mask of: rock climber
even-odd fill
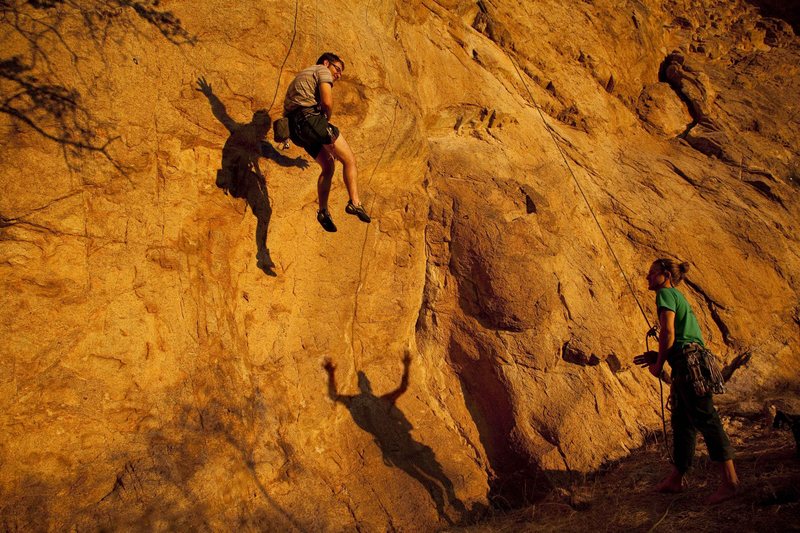
[[[673,466],[671,472],[656,487],[657,492],[672,493],[682,492],[683,486],[683,477],[690,468],[695,450],[697,430],[702,433],[711,459],[719,465],[721,481],[715,492],[705,502],[709,504],[716,504],[736,495],[739,483],[733,462],[733,450],[715,407],[711,390],[698,396],[689,375],[688,355],[699,348],[706,350],[697,320],[687,300],[674,286],[680,284],[689,268],[689,263],[679,263],[671,259],[658,259],[651,264],[647,275],[648,289],[655,292],[659,323],[658,351],[647,352],[634,358],[634,362],[649,369],[650,373],[657,377],[661,375],[665,361],[670,362],[672,381],[671,397],[672,405],[671,423],[673,431]]]
[[[341,77],[345,67],[344,61],[334,53],[326,52],[319,57],[317,64],[300,71],[288,87],[284,102],[284,114],[289,120],[290,138],[295,144],[304,148],[321,166],[321,172],[318,179],[318,194],[319,208],[316,219],[326,231],[334,233],[337,229],[328,210],[328,198],[337,158],[343,164],[343,179],[349,195],[349,201],[345,208],[346,213],[357,216],[362,222],[369,223],[371,219],[359,199],[357,187],[357,170],[354,153],[338,128],[329,122],[333,112],[333,100],[332,91],[334,83]]]

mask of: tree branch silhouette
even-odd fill
[[[73,70],[78,71],[79,56],[75,48],[69,44],[61,28],[69,22],[81,24],[86,30],[99,55],[109,36],[137,32],[135,20],[142,20],[159,31],[166,40],[175,45],[193,44],[197,41],[181,24],[180,20],[172,13],[161,9],[159,0],[0,0],[0,28],[9,35],[17,34],[27,46],[26,53],[16,49],[14,54],[0,57],[0,112],[9,116],[17,123],[25,125],[45,138],[60,144],[65,151],[77,156],[90,152],[100,153],[120,171],[125,172],[108,151],[109,146],[119,136],[104,136],[97,133],[101,126],[83,102],[80,92],[74,87],[61,81],[58,74],[64,67],[51,57],[56,53],[68,53]]]

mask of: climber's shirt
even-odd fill
[[[320,102],[320,98],[319,87],[321,83],[328,83],[333,85],[333,77],[328,67],[321,65],[314,65],[299,72],[298,74],[288,87],[284,103],[284,111],[287,116],[296,109],[317,106]]]

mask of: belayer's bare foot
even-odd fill
[[[725,482],[720,484],[716,491],[705,500],[706,505],[715,505],[735,497],[738,492],[738,484],[736,485]]]
[[[677,471],[673,471],[655,487],[654,491],[661,493],[666,493],[673,494],[683,492],[683,477]]]

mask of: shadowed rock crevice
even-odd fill
[[[800,32],[800,0],[745,0],[749,3],[759,8],[761,15],[765,17],[773,17],[782,19],[791,24],[796,34]]]
[[[774,193],[771,187],[765,182],[761,180],[746,180],[745,182],[752,187],[762,195],[766,198],[778,204],[784,208],[786,207],[781,197]]]
[[[499,376],[488,353],[483,353],[476,359],[468,354],[456,340],[451,340],[448,351],[451,363],[458,376],[467,408],[478,430],[481,442],[489,463],[490,501],[495,507],[503,509],[514,508],[535,502],[552,487],[544,474],[521,449],[516,439],[515,432],[516,423],[512,401],[507,387]]]
[[[701,79],[700,74],[694,68],[684,65],[685,57],[680,52],[674,51],[665,58],[659,69],[659,80],[668,83],[687,106],[694,121],[687,126],[687,131],[700,122],[709,120],[710,105],[708,101],[707,77]]]
[[[478,0],[477,5],[479,10],[476,14],[471,26],[477,31],[485,35],[502,48],[509,47],[513,50],[514,46],[513,40],[511,35],[502,24],[497,22],[492,16],[489,11],[486,4],[483,0]]]
[[[705,291],[698,284],[687,279],[684,279],[685,283],[696,293],[702,297],[708,309],[712,319],[716,325],[722,336],[724,343],[729,346],[733,346],[733,341],[730,336],[730,330],[720,314],[719,310],[726,310],[726,307],[716,301]]]
[[[602,360],[593,353],[587,353],[587,350],[582,347],[579,342],[573,340],[569,340],[562,345],[561,358],[566,362],[582,366],[598,366]]]
[[[678,51],[672,51],[662,63],[659,70],[659,80],[668,83],[686,105],[693,120],[679,136],[687,141],[693,148],[706,155],[713,156],[725,161],[732,162],[736,159],[730,150],[731,142],[727,134],[718,125],[712,117],[712,111],[717,94],[708,75],[702,71],[700,66],[689,61],[683,53]]]

